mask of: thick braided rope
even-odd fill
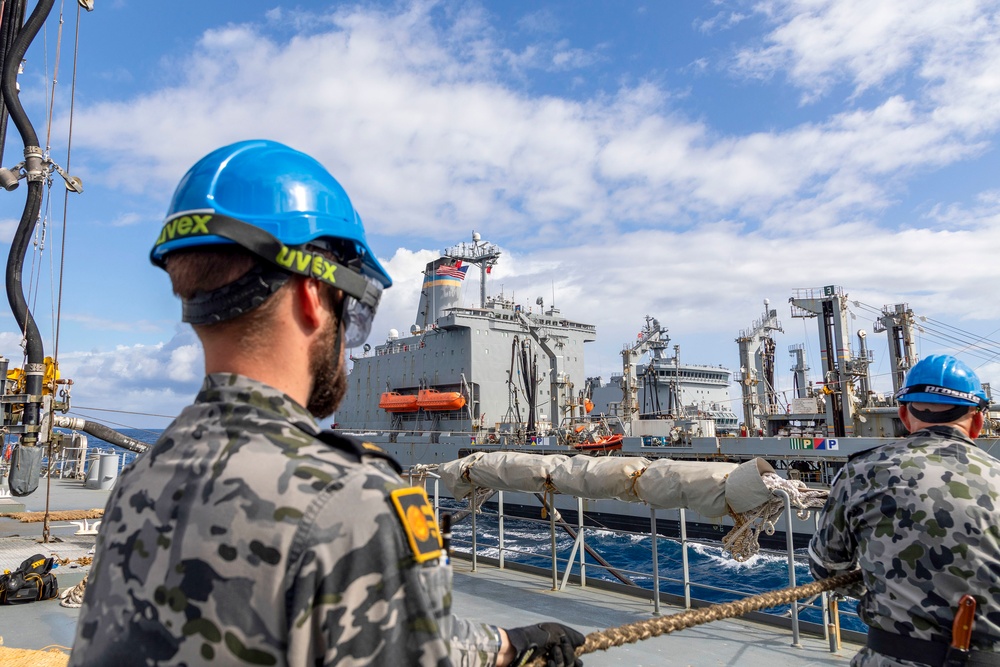
[[[739,562],[745,561],[759,552],[759,535],[762,531],[768,535],[774,534],[774,525],[784,510],[783,500],[775,493],[768,501],[749,511],[739,514],[727,507],[734,522],[734,528],[722,538],[723,547],[731,554],[733,559]],[[760,479],[772,492],[779,488],[789,495],[791,505],[798,509],[797,515],[804,520],[809,518],[809,510],[823,507],[829,494],[829,490],[809,489],[802,481],[785,479],[773,473],[764,473]]]
[[[731,602],[714,605],[702,609],[690,610],[667,616],[628,624],[588,634],[584,644],[576,649],[576,655],[579,656],[667,634],[713,621],[740,616],[750,612],[790,603],[795,600],[813,596],[825,591],[841,588],[861,580],[861,570],[856,570],[799,586],[782,589],[752,596]],[[529,663],[529,667],[545,667],[545,658],[537,658]]]

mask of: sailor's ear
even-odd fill
[[[320,327],[323,321],[325,311],[330,310],[325,296],[326,292],[323,285],[316,279],[296,276],[292,279],[294,284],[292,288],[297,305],[297,309],[301,316],[303,325],[311,329],[316,329]]]
[[[973,439],[977,438],[982,431],[985,420],[985,413],[981,410],[976,410],[973,414],[969,429],[969,437]]]
[[[911,426],[911,422],[912,418],[908,412],[905,403],[900,403],[898,410],[898,415],[904,426],[908,432],[912,432]]]

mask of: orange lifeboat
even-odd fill
[[[593,442],[584,442],[574,445],[575,449],[579,451],[592,452],[602,452],[613,451],[622,449],[624,436],[621,434],[614,434],[608,436],[602,437]]]
[[[420,389],[416,401],[416,405],[421,409],[429,411],[441,411],[456,410],[461,408],[465,405],[466,401],[465,397],[458,392],[444,392],[434,389]]]
[[[398,392],[385,392],[380,396],[379,407],[380,408],[393,413],[403,413],[416,412],[418,409],[418,397],[411,394],[402,394]]]

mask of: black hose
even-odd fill
[[[139,454],[145,453],[149,448],[149,444],[125,435],[100,423],[80,418],[55,416],[53,424],[57,427],[83,431],[109,443]]]
[[[148,444],[125,435],[100,423],[85,420],[81,430],[100,439],[120,447],[140,454],[146,452],[149,448]]]
[[[3,65],[7,60],[7,56],[17,36],[24,19],[26,5],[25,0],[11,0],[4,5],[3,13],[0,17],[0,73],[3,69]],[[8,116],[6,104],[0,94],[0,165],[2,165],[4,153]]]
[[[6,288],[12,312],[26,339],[25,392],[30,395],[42,395],[44,352],[43,342],[34,319],[29,310],[23,293],[22,280],[23,266],[31,235],[39,215],[43,194],[43,178],[33,180],[29,172],[28,191],[25,207],[12,243],[6,270]],[[17,75],[19,66],[30,44],[44,23],[54,4],[54,0],[40,0],[5,56],[0,83],[0,91],[9,113],[22,138],[26,150],[32,146],[38,151],[38,137],[20,102],[17,89]],[[24,425],[38,425],[40,405],[29,401],[25,404],[23,420]],[[37,165],[26,164],[28,170],[41,167],[40,157]],[[23,441],[34,440],[38,437],[26,435]]]
[[[38,137],[19,100],[17,89],[17,72],[28,47],[40,30],[53,6],[55,0],[40,0],[15,40],[5,58],[2,77],[2,92],[4,101],[15,124],[26,146],[38,146]]]

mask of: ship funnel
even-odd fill
[[[443,257],[428,263],[424,272],[424,277],[415,325],[419,329],[424,330],[434,323],[446,310],[457,307],[460,303],[462,285],[469,265],[459,260]]]

